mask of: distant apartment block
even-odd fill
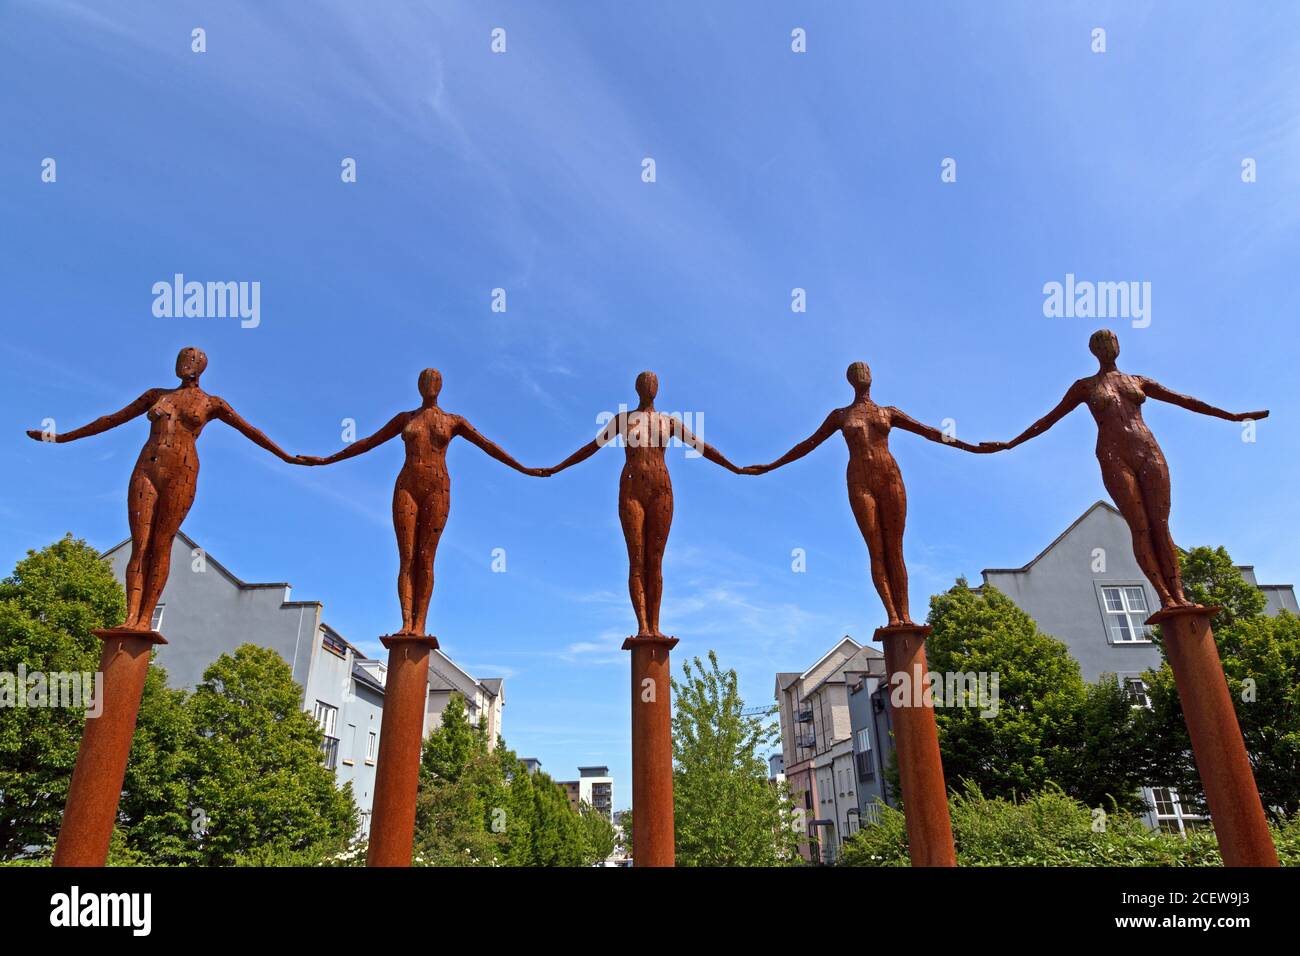
[[[613,781],[607,766],[579,767],[579,779],[575,781],[563,781],[558,783],[564,787],[571,803],[576,811],[582,803],[587,803],[613,821]]]
[[[322,760],[335,774],[339,787],[351,781],[355,800],[362,814],[362,831],[368,832],[384,700],[386,663],[367,656],[322,619],[323,605],[318,601],[292,601],[289,583],[244,583],[181,531],[173,544],[170,575],[152,623],[170,642],[157,647],[157,663],[167,671],[169,686],[191,689],[201,681],[204,670],[221,655],[249,643],[275,650],[290,667],[293,678],[304,690],[303,708],[312,713],[323,730]],[[498,678],[475,679],[437,649],[430,656],[429,688],[424,717],[425,735],[440,726],[442,713],[454,692],[463,696],[470,721],[486,727],[490,747],[495,745],[500,734],[504,699],[503,681]],[[129,539],[103,553],[118,580],[124,581],[130,546]]]

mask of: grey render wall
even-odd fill
[[[368,757],[368,737],[371,732],[375,733],[376,745],[374,752],[376,757],[383,707],[384,695],[360,680],[352,684],[353,692],[344,700],[339,719],[340,729],[340,749],[336,776],[339,787],[350,782],[353,788],[354,799],[363,816],[361,828],[363,832],[369,832],[369,815],[372,807],[375,775],[375,756]]]
[[[1083,679],[1095,682],[1103,672],[1134,676],[1161,663],[1160,653],[1152,642],[1115,643],[1110,636],[1101,590],[1102,585],[1142,586],[1152,613],[1160,607],[1157,598],[1133,557],[1131,535],[1124,519],[1110,503],[1099,501],[1093,505],[1051,545],[1022,569],[985,569],[983,582],[997,588],[1035,619],[1040,629],[1066,643],[1073,657],[1080,663]],[[1291,585],[1267,585],[1262,588],[1271,614],[1282,608],[1296,610],[1296,598]],[[1240,568],[1246,580],[1255,585],[1254,569],[1248,566]],[[1104,556],[1104,571],[1094,570],[1099,554]]]
[[[246,642],[272,648],[292,667],[294,679],[301,685],[307,682],[320,621],[321,603],[289,601],[289,584],[245,584],[207,555],[200,571],[193,570],[195,543],[181,532],[173,543],[170,574],[162,596],[163,612],[160,630],[169,643],[158,646],[157,663],[166,669],[170,687],[191,689],[202,680],[203,671],[222,654],[231,652]],[[130,550],[129,540],[105,552],[116,578],[123,583]]]
[[[871,819],[872,807],[877,801],[894,806],[894,798],[887,785],[885,774],[894,748],[888,710],[888,684],[879,677],[860,672],[846,672],[849,693],[848,704],[853,741],[859,815],[863,823]],[[865,762],[870,775],[865,777],[858,772],[859,748],[859,731],[867,730],[871,749],[867,752]],[[877,690],[883,687],[882,711],[878,713],[873,705]]]

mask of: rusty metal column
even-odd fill
[[[621,647],[631,652],[633,863],[634,867],[673,867],[675,863],[675,842],[672,763],[671,690],[669,652],[679,642],[676,637],[654,638],[628,637]]]
[[[891,687],[895,674],[903,673],[911,690],[904,706],[891,708],[911,861],[912,866],[952,867],[957,866],[945,783],[932,703],[924,692],[927,669],[924,643],[931,630],[929,626],[912,624],[878,628],[873,637],[884,645],[885,664]]]
[[[381,636],[380,641],[389,651],[373,801],[367,867],[409,867],[412,862],[418,784],[425,712],[428,696],[429,653],[440,645],[434,636],[399,635]]]
[[[114,628],[91,631],[103,643],[99,669],[103,680],[93,705],[100,715],[87,717],[53,858],[55,867],[103,867],[106,862],[153,645],[167,643],[159,632]]]
[[[1161,624],[1166,653],[1174,675],[1197,766],[1225,866],[1277,867],[1279,862],[1257,788],[1209,620],[1220,608],[1195,605],[1167,608],[1151,616],[1146,624]]]

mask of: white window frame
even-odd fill
[[[1107,640],[1112,644],[1152,644],[1151,636],[1153,629],[1144,622],[1151,614],[1145,588],[1139,584],[1114,583],[1099,585],[1099,595],[1106,628]],[[1112,605],[1112,591],[1120,607]],[[1140,598],[1140,606],[1133,600],[1135,596]]]
[[[1169,823],[1174,825],[1177,829],[1168,832],[1175,832],[1184,837],[1189,829],[1188,822],[1204,824],[1209,820],[1206,816],[1186,812],[1183,808],[1180,798],[1175,788],[1151,788],[1152,806],[1157,828],[1163,830],[1162,824]],[[1157,791],[1165,791],[1169,798],[1167,802],[1171,808],[1172,812],[1161,812]]]
[[[377,758],[377,732],[373,730],[368,731],[367,748],[367,752],[366,759],[367,763],[374,763]]]
[[[858,730],[856,736],[857,751],[869,753],[872,749],[869,727],[863,727]]]
[[[1135,708],[1141,707],[1150,710],[1154,708],[1149,693],[1149,687],[1141,677],[1130,675],[1121,675],[1119,679],[1126,698],[1130,700]],[[1134,684],[1138,685],[1135,693],[1130,687]]]
[[[336,738],[336,734],[338,714],[338,708],[317,699],[314,716],[326,737]]]
[[[165,603],[159,603],[154,609],[151,616],[150,630],[158,632],[160,631],[166,605]]]

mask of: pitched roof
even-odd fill
[[[1020,573],[1028,571],[1036,563],[1052,550],[1093,512],[1099,508],[1106,509],[1123,520],[1120,512],[1109,502],[1102,500],[1097,500],[1049,544],[1024,566],[1019,568],[987,568],[982,571],[983,575],[994,573]]]

